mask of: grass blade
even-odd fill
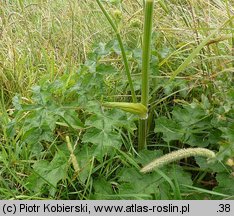
[[[172,74],[170,80],[171,81],[180,73],[189,65],[194,58],[210,40],[212,37],[226,25],[230,22],[231,22],[234,17],[233,15],[231,18],[230,18],[226,21],[218,28],[215,30],[207,37],[201,42],[199,46],[197,46],[194,50],[185,60]]]

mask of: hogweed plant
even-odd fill
[[[147,148],[147,121],[148,117],[149,95],[149,80],[150,74],[149,69],[151,54],[150,46],[151,46],[153,16],[154,0],[144,0],[144,26],[143,33],[142,56],[141,89],[141,102],[137,104],[136,95],[134,89],[130,71],[126,54],[120,34],[118,27],[113,22],[111,17],[105,9],[100,1],[101,0],[96,0],[97,3],[113,29],[116,35],[121,51],[126,73],[128,80],[132,96],[133,102],[109,102],[103,103],[104,107],[112,108],[116,108],[138,115],[139,119],[138,138],[138,151],[142,150]],[[201,156],[209,158],[215,158],[215,153],[212,151],[205,148],[189,148],[187,149],[182,149],[167,154],[161,157],[154,160],[140,170],[142,173],[146,173],[170,163],[187,157],[194,156]],[[204,42],[191,54],[195,55],[201,48],[206,41],[202,41]],[[178,74],[178,70],[172,75],[172,79]],[[181,65],[184,66],[192,59],[188,59],[188,61]],[[206,40],[210,39],[210,35]],[[179,70],[182,68],[180,66]]]
[[[3,65],[3,85],[0,96],[0,162],[1,166],[0,199],[40,199],[44,197],[55,199],[175,199],[223,198],[229,199],[233,196],[234,158],[233,138],[234,120],[234,87],[232,81],[233,61],[232,48],[234,18],[230,1],[225,0],[213,11],[213,5],[201,1],[196,5],[187,0],[183,2],[183,9],[173,1],[145,1],[98,0],[94,1],[72,1],[68,4],[64,0],[60,5],[43,3],[43,8],[23,2],[21,10],[14,4],[3,3],[3,19],[4,30],[2,55],[6,60]],[[52,32],[51,37],[41,40],[40,34],[35,34],[34,48],[29,56],[27,44],[29,40],[24,20],[35,30],[31,32]],[[28,77],[31,82],[26,86],[31,88],[11,88],[14,80],[24,84]],[[66,19],[61,23],[52,18],[58,15],[63,4]],[[40,20],[52,11],[51,18],[47,20],[53,26],[40,26]],[[113,38],[100,42],[99,38],[107,37],[109,31],[97,31],[109,27],[113,34]],[[199,23],[193,22],[208,12],[208,19],[200,19]],[[13,47],[9,46],[8,42],[18,38]],[[162,33],[155,29],[154,19],[158,20],[157,27]],[[154,4],[160,9],[154,14],[153,9]],[[35,12],[35,16],[31,16],[31,6]],[[33,73],[41,76],[37,78],[29,75]],[[77,43],[78,53],[73,49]],[[99,34],[90,34],[90,29]],[[16,12],[19,16],[10,16]],[[173,29],[173,23],[179,28]],[[178,29],[187,29],[184,33]],[[96,13],[97,6],[101,13]],[[123,13],[129,14],[124,19]],[[168,163],[177,162],[172,166]],[[200,55],[204,61],[199,60]]]

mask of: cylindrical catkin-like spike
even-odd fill
[[[66,136],[66,141],[69,152],[72,153],[73,151],[72,147],[69,136]]]
[[[201,156],[209,158],[213,158],[215,157],[215,153],[213,151],[203,148],[190,148],[186,149],[180,149],[180,150],[169,153],[161,157],[156,159],[145,166],[140,170],[140,172],[145,173],[149,172],[156,168],[159,168],[165,165],[178,160],[189,157],[194,156]]]
[[[70,158],[73,165],[74,169],[76,173],[79,173],[80,169],[78,162],[74,154],[73,155],[73,151],[72,144],[71,144],[69,136],[66,136],[66,140],[68,149],[70,153]]]
[[[71,154],[70,156],[74,169],[76,174],[77,172],[77,175],[80,171],[80,168],[77,160],[74,154]]]

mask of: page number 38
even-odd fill
[[[231,207],[230,204],[219,204],[219,210],[218,208],[217,212],[230,212],[231,211]]]

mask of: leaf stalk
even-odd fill
[[[103,13],[111,26],[115,33],[121,50],[122,58],[123,60],[126,73],[129,85],[132,97],[132,100],[135,104],[137,101],[137,100],[133,84],[130,71],[128,62],[127,57],[123,43],[123,42],[118,29],[116,25],[114,23],[112,19],[100,1],[101,0],[96,0],[96,1],[100,8]]]

